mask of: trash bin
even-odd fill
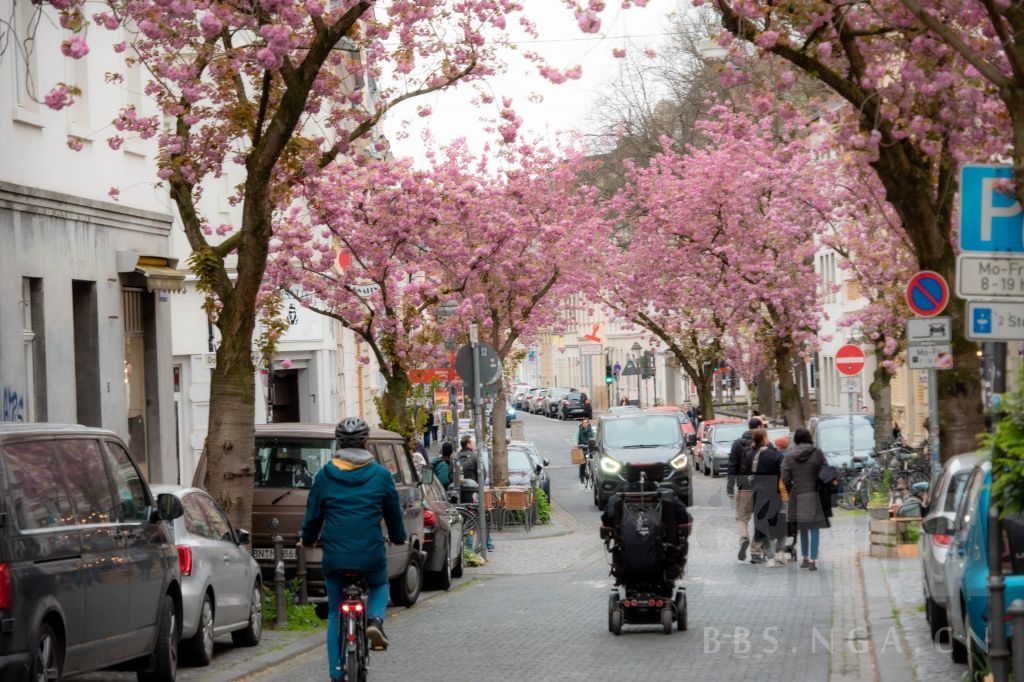
[[[460,497],[460,502],[463,504],[467,504],[476,503],[478,500],[479,486],[477,482],[471,479],[464,479],[461,484]]]

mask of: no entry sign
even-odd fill
[[[908,305],[915,314],[924,317],[932,317],[940,314],[946,306],[949,300],[949,287],[943,276],[933,271],[921,271],[913,276],[908,284],[906,291],[906,298]]]
[[[837,352],[835,358],[835,363],[837,371],[844,376],[854,376],[860,373],[865,363],[865,356],[862,350],[857,346],[848,344],[841,347]]]

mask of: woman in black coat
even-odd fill
[[[795,520],[799,532],[801,552],[804,558],[801,567],[817,570],[816,563],[818,556],[820,529],[830,527],[831,506],[826,497],[824,503],[819,487],[819,472],[828,463],[822,451],[814,446],[810,433],[806,428],[800,427],[794,433],[794,445],[789,454],[784,460],[782,479],[790,495],[789,510],[789,520]]]

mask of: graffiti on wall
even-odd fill
[[[2,391],[2,405],[0,405],[0,421],[7,422],[25,422],[25,402],[24,397],[15,390],[9,387],[5,386]]]

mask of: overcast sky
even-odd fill
[[[443,143],[461,136],[468,139],[474,150],[479,150],[486,138],[480,118],[483,113],[494,118],[502,96],[513,97],[513,107],[524,120],[520,131],[541,133],[551,140],[556,132],[574,129],[587,130],[589,116],[600,93],[614,77],[621,63],[612,53],[614,48],[626,49],[635,57],[645,60],[644,51],[649,48],[656,50],[665,42],[672,23],[670,16],[689,4],[686,0],[650,0],[647,7],[621,10],[619,0],[609,1],[599,34],[582,34],[571,13],[555,0],[524,0],[531,19],[537,22],[540,35],[537,41],[519,44],[519,51],[538,51],[556,68],[566,69],[578,64],[583,68],[582,78],[554,85],[538,74],[536,65],[514,55],[506,73],[490,79],[487,86],[495,96],[495,104],[483,110],[470,104],[475,94],[471,88],[459,88],[402,103],[384,124],[394,155],[422,159],[421,131],[428,126],[434,137]],[[421,104],[429,104],[434,112],[429,118],[419,118],[415,110]],[[402,140],[402,130],[410,131],[410,135]]]

